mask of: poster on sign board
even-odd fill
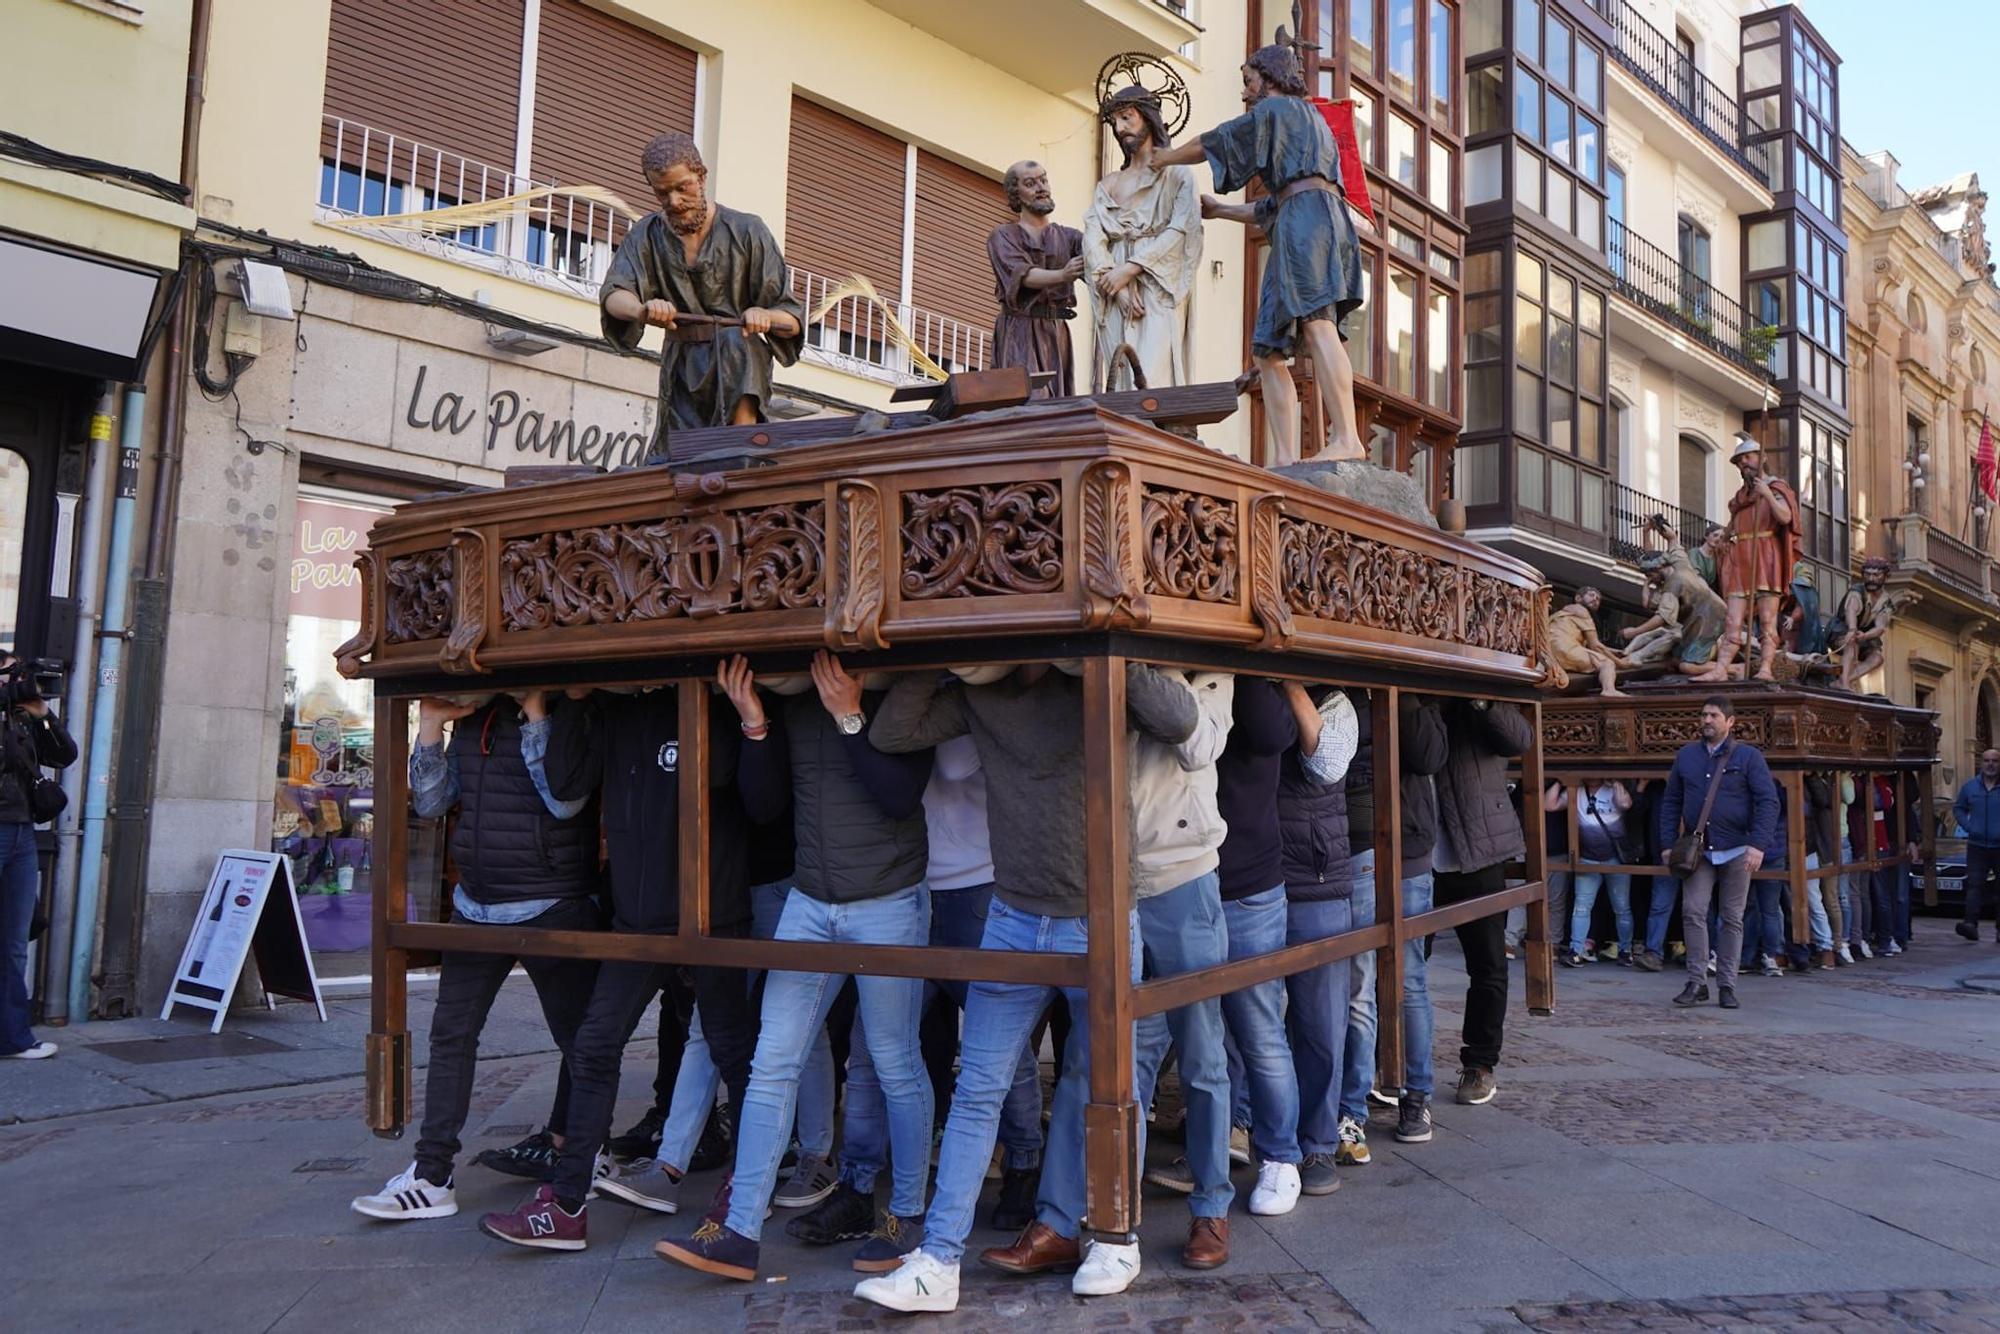
[[[177,1004],[206,1009],[215,1014],[210,1032],[219,1032],[245,961],[254,957],[269,1006],[278,994],[314,1003],[322,1023],[327,1017],[291,879],[289,860],[282,854],[239,849],[220,852],[160,1015],[165,1020]]]

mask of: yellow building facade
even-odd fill
[[[1992,503],[1978,489],[1975,460],[1982,424],[2000,413],[2000,290],[1993,282],[1979,179],[1969,174],[1929,188],[1910,188],[1890,152],[1861,153],[1845,149],[1845,213],[1851,248],[1848,291],[1855,432],[1854,497],[1857,551],[1892,561],[1889,585],[1907,597],[1888,638],[1886,660],[1861,686],[1939,712],[1942,762],[1936,770],[1937,796],[1946,798],[1973,772],[1979,751],[1994,744],[2000,722],[2000,564],[1996,564]]]

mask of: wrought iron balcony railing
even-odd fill
[[[1770,346],[1767,331],[1747,320],[1740,304],[1685,267],[1675,257],[1637,236],[1616,219],[1608,219],[1606,251],[1609,265],[1620,293],[1664,322],[1673,325],[1742,368],[1769,377]]]
[[[1612,485],[1609,543],[1611,556],[1621,561],[1635,563],[1644,552],[1664,549],[1659,539],[1651,535],[1656,519],[1662,517],[1681,544],[1691,549],[1697,545],[1712,522],[1706,517],[1619,483]]]
[[[897,339],[887,316],[888,311],[929,358],[947,371],[982,370],[990,364],[992,330],[905,303],[886,301],[887,310],[855,295],[836,300],[820,319],[809,322],[806,331],[807,357],[832,367],[874,379],[896,382],[917,377],[907,347]],[[837,281],[794,267],[791,272],[794,293],[801,299],[809,315],[827,303],[841,285]]]
[[[1617,61],[1670,105],[1704,137],[1768,188],[1773,180],[1768,144],[1746,145],[1744,119],[1736,99],[1701,73],[1673,41],[1624,0],[1609,0],[1605,11],[1618,35]]]

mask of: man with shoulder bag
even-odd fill
[[[1689,980],[1673,1004],[1684,1008],[1707,1002],[1708,913],[1711,899],[1719,896],[1721,924],[1716,950],[1720,1007],[1737,1009],[1735,982],[1743,939],[1743,916],[1751,879],[1762,864],[1779,818],[1776,788],[1760,750],[1732,739],[1733,707],[1725,696],[1712,696],[1702,704],[1699,739],[1682,747],[1675,757],[1661,805],[1659,826],[1669,869],[1683,880],[1683,924]],[[1690,827],[1683,818],[1701,792],[1697,815]]]
[[[26,968],[32,921],[39,896],[39,874],[35,825],[53,820],[67,805],[61,786],[43,775],[43,768],[64,768],[75,761],[79,750],[59,719],[49,708],[27,663],[11,654],[0,651],[0,927],[5,927],[5,979],[0,981],[0,1058],[40,1060],[56,1054],[56,1043],[36,1040],[31,1030]]]

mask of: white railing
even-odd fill
[[[552,186],[427,144],[334,116],[324,116],[316,203],[322,217],[379,218],[499,199]],[[368,235],[405,247],[592,298],[628,225],[622,216],[602,202],[557,191],[511,211],[500,219],[442,234],[387,226],[361,229]]]
[[[806,356],[823,364],[873,379],[902,381],[926,378],[914,370],[907,349],[894,337],[882,308],[856,295],[840,300],[806,330]],[[990,363],[991,330],[884,297],[896,320],[926,355],[948,371],[982,370]],[[795,268],[791,272],[794,295],[801,300],[808,314],[818,309],[842,282]]]

